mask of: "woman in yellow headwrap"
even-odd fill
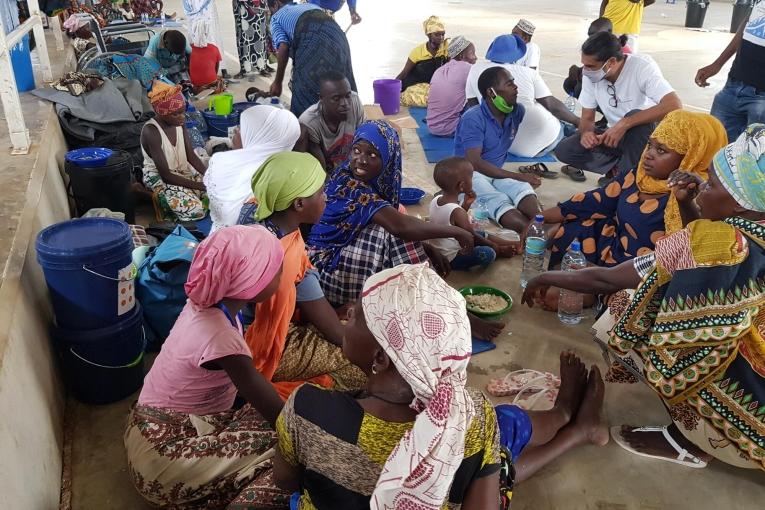
[[[442,21],[436,16],[431,16],[422,23],[428,41],[416,47],[411,51],[403,69],[395,79],[402,80],[402,105],[427,107],[427,102],[430,80],[437,69],[448,61],[448,41],[445,37],[445,27]]]
[[[652,251],[659,238],[682,229],[678,205],[668,185],[669,174],[678,169],[693,173],[706,180],[708,168],[715,153],[727,144],[727,136],[721,123],[711,115],[678,110],[670,113],[664,118],[652,134],[636,169],[623,174],[604,187],[575,195],[570,199],[544,211],[545,223],[561,223],[552,241],[550,267],[558,266],[572,241],[576,239],[580,241],[584,255],[591,264],[609,267]]]

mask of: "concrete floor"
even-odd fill
[[[359,89],[365,102],[371,102],[371,79],[397,74],[410,47],[421,41],[421,21],[431,14],[442,15],[450,35],[463,34],[477,43],[479,55],[484,53],[494,35],[510,31],[518,17],[526,17],[538,26],[535,41],[542,45],[542,70],[554,94],[562,94],[561,76],[578,57],[577,48],[590,21],[596,17],[598,1],[529,0],[499,1],[362,0],[358,6],[364,22],[349,32]],[[584,509],[591,510],[761,508],[765,493],[765,476],[760,472],[735,470],[715,461],[705,470],[692,470],[667,463],[637,458],[612,443],[602,448],[587,447],[571,452],[517,488],[514,501],[515,509]],[[129,483],[122,441],[125,417],[135,396],[110,406],[92,407],[70,401],[69,416],[74,430],[71,457],[72,509],[148,509]],[[708,109],[715,91],[724,84],[725,72],[713,80],[709,90],[698,89],[692,82],[696,69],[712,61],[729,40],[730,2],[713,2],[705,25],[718,31],[702,32],[683,30],[684,1],[675,5],[659,3],[647,9],[640,50],[655,57],[689,108]],[[605,368],[600,352],[591,339],[588,321],[574,328],[561,325],[552,314],[518,305],[506,315],[508,326],[497,342],[497,350],[475,356],[470,365],[470,383],[483,388],[488,380],[520,367],[556,371],[559,351],[574,347],[588,364],[596,363]],[[668,423],[668,417],[658,399],[643,385],[608,385],[604,415],[611,424],[627,423],[641,425]],[[519,258],[498,262],[486,271],[453,275],[448,280],[456,287],[470,283],[489,283],[506,290],[519,302]],[[432,166],[427,164],[415,132],[405,129],[405,181],[433,193]],[[587,184],[575,184],[565,178],[545,182],[539,192],[543,204],[551,205],[595,184],[591,176]],[[224,30],[232,43],[233,26],[227,2],[219,1]],[[168,10],[180,9],[178,0],[169,0]],[[233,90],[239,93],[250,84],[245,80]],[[347,26],[347,13],[339,16],[340,26]],[[422,206],[409,209],[412,214],[425,213]]]

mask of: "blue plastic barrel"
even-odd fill
[[[239,124],[240,113],[236,111],[228,115],[217,115],[212,111],[206,110],[202,112],[207,125],[207,131],[209,136],[224,137],[228,137],[228,128],[236,126]]]
[[[53,337],[61,350],[71,350],[73,354],[93,364],[113,366],[120,366],[129,364],[133,361],[143,352],[145,343],[142,312],[140,306],[135,306],[133,310],[123,319],[111,326],[94,330],[82,331],[76,331],[56,328],[53,333]]]
[[[132,261],[133,242],[128,223],[108,218],[83,218],[63,222],[50,226],[39,233],[36,241],[37,259],[43,270],[49,290],[57,324],[61,328],[78,331],[98,329],[112,326],[134,309],[135,303],[133,278],[135,273]]]
[[[35,89],[35,83],[29,45],[29,33],[21,39],[19,43],[12,47],[9,51],[11,61],[14,73],[18,91],[23,92]]]

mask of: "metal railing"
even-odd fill
[[[0,96],[5,114],[12,148],[11,154],[28,154],[31,143],[29,133],[26,126],[11,60],[10,49],[20,42],[23,37],[30,32],[34,33],[37,54],[39,59],[43,81],[48,82],[53,80],[47,45],[39,7],[38,0],[28,0],[29,18],[7,35],[0,18]],[[57,22],[51,29],[61,31]],[[57,37],[57,47],[59,38]]]

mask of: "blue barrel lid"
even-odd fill
[[[55,266],[63,269],[67,266],[79,267],[84,264],[93,264],[102,265],[111,263],[124,256],[131,257],[133,246],[132,235],[128,224],[123,221],[109,218],[81,218],[57,223],[42,230],[37,236],[36,247],[38,262],[45,267]]]

